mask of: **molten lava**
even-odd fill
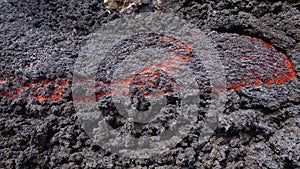
[[[66,81],[61,81],[57,82],[56,79],[51,79],[53,80],[47,79],[43,79],[45,80],[30,82],[32,83],[27,83],[18,87],[17,87],[12,84],[9,86],[16,89],[12,89],[5,91],[0,91],[2,96],[3,95],[12,99],[20,97],[27,97],[34,98],[40,101],[49,100],[59,101],[62,97],[62,92],[64,91],[64,87],[68,87],[70,82]],[[4,81],[4,83],[8,83],[8,81]],[[50,92],[45,92],[48,91]]]

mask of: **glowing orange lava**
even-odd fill
[[[45,80],[31,82],[24,85],[20,86],[14,90],[5,91],[1,93],[3,95],[11,98],[12,99],[20,97],[27,97],[34,98],[40,101],[48,100],[52,100],[57,101],[61,99],[63,90],[64,92],[64,87],[68,87],[70,82],[66,81],[61,81],[57,83],[56,84],[56,79],[51,79],[53,80],[47,79],[43,79]],[[45,89],[52,86],[54,87],[53,91],[55,92],[53,93],[45,93]],[[5,84],[8,81],[4,81]]]

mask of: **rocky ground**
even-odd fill
[[[300,168],[300,117],[300,87],[299,83],[300,59],[300,4],[296,1],[249,1],[233,0],[211,1],[174,0],[166,1],[146,1],[142,3],[138,3],[132,8],[127,8],[130,2],[108,9],[101,0],[73,1],[32,1],[0,0],[0,12],[0,93],[0,168]],[[80,126],[75,113],[70,84],[72,84],[73,66],[80,51],[87,41],[90,34],[98,30],[102,25],[123,16],[117,12],[125,8],[124,13],[148,11],[172,13],[187,20],[196,25],[200,30],[215,31],[220,35],[212,39],[218,40],[227,36],[234,37],[240,35],[260,39],[271,44],[272,49],[285,55],[291,59],[296,76],[282,84],[263,85],[257,86],[250,85],[234,90],[229,91],[223,118],[211,137],[206,142],[199,142],[199,134],[196,128],[184,140],[163,154],[145,159],[131,159],[105,151],[91,140]],[[240,44],[239,38],[231,40],[233,44]],[[230,55],[225,52],[224,56]]]

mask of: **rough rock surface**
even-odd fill
[[[105,0],[104,3],[109,9],[114,11],[118,11],[123,14],[126,14],[138,12],[150,12],[159,9],[160,3],[161,5],[161,0],[124,0],[126,1],[120,0]]]
[[[290,57],[297,75],[291,80],[283,84],[252,86],[230,91],[226,105],[226,109],[217,129],[207,142],[199,142],[197,128],[175,147],[161,155],[146,159],[129,159],[106,151],[91,141],[75,119],[70,87],[64,84],[62,89],[56,86],[56,83],[71,84],[73,65],[80,49],[86,43],[87,35],[95,31],[103,24],[121,16],[106,9],[101,0],[73,1],[27,1],[7,0],[0,2],[0,92],[0,168],[148,168],[281,168],[300,168],[299,116],[300,110],[300,86],[299,82],[300,60],[300,18],[299,3],[295,1],[252,1],[248,0],[196,1],[189,0],[177,1],[173,0],[162,2],[161,11],[172,12],[198,25],[200,29],[221,32],[234,33],[257,37],[270,42],[276,49]],[[59,99],[45,99],[34,96],[26,98],[26,90],[17,90],[23,87],[28,88],[34,87],[43,86],[43,90],[33,94],[39,95],[41,93],[47,98],[61,98]],[[19,93],[15,93],[3,96],[8,88]],[[59,90],[63,94],[52,93]],[[27,84],[39,81],[32,86]]]

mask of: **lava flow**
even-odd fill
[[[292,61],[285,55],[274,48],[270,43],[258,38],[234,34],[229,34],[223,33],[219,34],[207,35],[217,47],[217,50],[225,68],[226,74],[226,89],[217,89],[220,90],[237,90],[244,87],[251,86],[282,84],[295,77],[296,73],[293,69]],[[134,92],[142,95],[146,97],[151,96],[163,95],[167,93],[171,93],[175,90],[182,90],[182,86],[176,83],[176,79],[170,78],[162,84],[159,84],[159,81],[163,82],[162,78],[169,76],[169,68],[176,67],[180,64],[184,64],[188,65],[193,62],[192,58],[197,57],[193,52],[193,44],[179,41],[175,38],[164,35],[152,34],[150,40],[158,40],[162,47],[172,47],[169,52],[174,60],[163,64],[154,64],[150,66],[142,68],[139,73],[127,79],[115,80],[112,79],[98,80],[94,88],[95,92],[95,96],[77,98],[73,101],[79,101],[88,102],[94,98],[99,99],[100,97],[109,96],[115,94],[123,94],[129,96]],[[56,79],[43,79],[39,81],[35,81],[18,86],[6,79],[0,79],[1,90],[0,94],[10,98],[27,97],[34,98],[40,101],[47,100],[52,100],[57,101],[61,99],[65,87],[70,87],[68,81],[60,81]],[[112,84],[122,86],[115,90],[111,89]],[[154,88],[162,91],[154,93],[150,91]],[[101,77],[108,77],[106,74],[100,71]],[[195,72],[200,71],[198,68],[190,67]],[[90,79],[81,79],[75,83],[79,83]],[[135,85],[140,91],[133,90]],[[126,88],[130,93],[124,93]],[[112,55],[119,56],[118,52]],[[142,40],[136,40],[138,44]],[[106,67],[112,67],[110,64]],[[134,43],[133,39],[130,43]]]

